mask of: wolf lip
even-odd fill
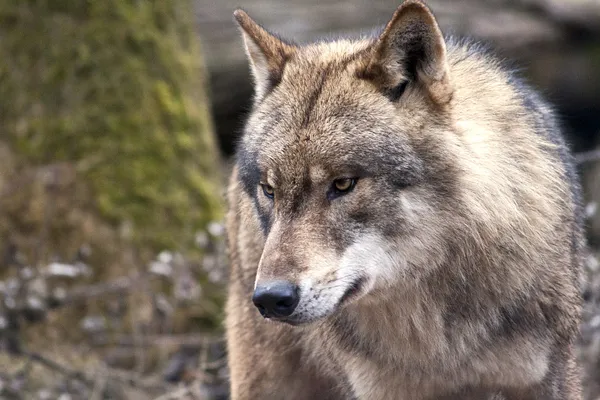
[[[296,326],[301,325],[301,323],[291,319],[286,319],[284,320],[280,320],[281,322],[292,326]]]
[[[286,325],[297,326],[302,324],[303,323],[296,320],[293,318],[288,318],[284,317],[282,318],[270,318],[271,321],[281,323]]]
[[[358,294],[361,290],[364,284],[365,280],[362,276],[361,278],[359,278],[355,281],[353,283],[347,290],[342,297],[340,301],[340,304],[344,303],[344,302]]]

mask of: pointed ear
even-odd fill
[[[360,75],[364,78],[373,81],[389,97],[393,100],[398,100],[409,82],[419,82],[428,92],[430,96],[436,103],[443,104],[450,100],[452,92],[449,80],[445,41],[434,16],[425,4],[418,0],[406,0],[396,11],[375,44],[364,69]]]
[[[261,98],[279,83],[281,79],[285,65],[287,61],[295,51],[295,46],[285,43],[280,39],[268,32],[249,17],[248,13],[238,8],[233,14],[240,27],[255,83],[255,90],[257,100]]]

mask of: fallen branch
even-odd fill
[[[173,386],[163,381],[159,378],[153,377],[148,377],[144,378],[137,375],[137,373],[111,368],[104,366],[101,370],[96,373],[99,375],[103,375],[114,382],[116,381],[126,385],[143,391],[149,393],[164,392],[168,390],[172,390]]]
[[[209,344],[221,343],[224,339],[220,336],[208,335],[201,333],[191,335],[145,335],[140,339],[136,339],[129,335],[121,335],[108,337],[106,336],[92,338],[93,345],[99,346],[112,345],[117,345],[127,347],[139,345],[150,346],[182,346],[201,347],[208,343]]]
[[[586,163],[600,161],[600,149],[595,149],[597,150],[586,151],[588,152],[583,152],[575,154],[575,159],[577,164],[584,164]]]
[[[71,305],[87,301],[93,298],[113,294],[119,294],[127,292],[132,289],[141,284],[145,278],[144,276],[134,278],[126,277],[122,277],[110,282],[87,286],[74,289],[63,298],[58,300],[60,306],[64,306]]]
[[[186,386],[181,387],[173,391],[154,398],[154,400],[174,400],[189,399],[191,396],[191,400],[203,400],[206,398],[200,393],[198,393],[198,390],[194,390],[191,388],[194,386],[198,387],[200,386],[199,382],[193,382],[192,387]]]
[[[72,370],[62,365],[35,352],[21,351],[21,355],[46,367],[61,374],[70,379],[75,379],[80,381],[90,388],[93,388],[94,384],[95,383],[90,380],[82,373],[78,371]]]

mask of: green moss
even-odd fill
[[[203,73],[197,40],[195,36],[191,3],[183,0],[137,1],[130,0],[74,1],[29,0],[1,3],[0,11],[0,139],[7,142],[24,165],[43,165],[60,161],[74,162],[78,174],[90,184],[99,214],[116,226],[125,221],[133,223],[134,239],[155,249],[180,247],[192,242],[191,236],[208,222],[222,216],[216,148],[204,92]]]

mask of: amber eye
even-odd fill
[[[271,186],[267,184],[261,184],[263,191],[263,192],[268,198],[273,199],[274,197],[274,188]]]
[[[357,179],[353,178],[341,178],[343,179],[338,179],[333,182],[334,189],[337,194],[344,194],[349,192],[355,187]]]

